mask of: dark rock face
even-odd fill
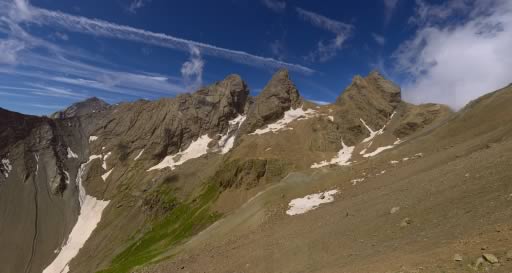
[[[297,89],[289,77],[288,71],[283,69],[274,74],[274,75],[260,94],[256,98],[253,104],[249,108],[246,120],[242,126],[241,130],[241,134],[248,134],[265,125],[273,122],[283,117],[284,113],[291,108],[295,109],[301,106],[303,102]]]
[[[0,109],[0,159],[9,163],[9,169],[0,171],[0,217],[2,221],[0,225],[0,245],[17,245],[16,249],[0,250],[0,261],[5,272],[41,272],[55,250],[66,237],[76,220],[78,211],[77,192],[74,186],[74,179],[79,162],[76,158],[68,159],[67,154],[67,138],[62,134],[61,125],[55,120],[42,117],[28,116]]]
[[[55,113],[51,115],[51,118],[58,119],[62,119],[80,116],[86,115],[91,113],[100,112],[106,110],[109,106],[109,104],[95,97],[93,97],[84,101],[76,103],[72,105],[64,110]]]

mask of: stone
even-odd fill
[[[409,218],[404,218],[401,223],[400,225],[401,227],[405,227],[411,224],[412,224],[412,220]]]
[[[400,209],[400,207],[394,207],[390,210],[390,214],[394,214],[398,212]]]
[[[512,250],[509,250],[506,254],[506,260],[508,261],[512,261]]]
[[[455,259],[453,260],[459,262],[463,260],[463,258],[461,254],[455,254],[453,259]]]
[[[488,253],[484,253],[482,256],[486,261],[492,264],[496,264],[500,262],[499,261],[498,259],[495,255]]]

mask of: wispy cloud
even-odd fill
[[[445,103],[456,109],[460,108],[470,101],[486,93],[500,88],[508,84],[512,81],[510,74],[512,70],[512,8],[512,2],[507,0],[471,1],[452,0],[439,5],[431,5],[421,1],[417,1],[418,7],[417,12],[412,18],[412,22],[421,24],[413,38],[403,43],[393,54],[396,69],[408,75],[410,79],[403,87],[404,98],[414,103],[432,102]],[[455,21],[449,19],[450,15],[456,15],[459,20]]]
[[[198,48],[194,47],[190,47],[190,59],[183,64],[181,69],[181,73],[187,86],[191,89],[196,89],[202,85],[202,77],[204,65],[204,61],[201,57],[201,54]]]
[[[342,48],[343,44],[350,35],[354,26],[341,22],[331,19],[319,14],[299,8],[295,8],[297,12],[301,18],[309,22],[315,26],[323,29],[333,33],[336,35],[334,39],[326,42],[324,41],[319,41],[317,45],[317,49],[308,56],[309,61],[319,61],[323,62],[328,60],[336,56],[338,51]]]
[[[284,39],[280,39],[273,41],[270,45],[270,49],[272,53],[273,56],[279,60],[284,60],[287,56],[288,55],[287,51],[287,47],[285,43]]]
[[[383,0],[384,2],[384,8],[385,15],[384,13],[385,19],[385,23],[388,24],[393,16],[394,13],[396,8],[399,1],[400,0]]]
[[[142,8],[151,2],[151,0],[133,0],[130,4],[128,8],[128,10],[129,12],[134,14],[141,8]]]
[[[377,43],[382,46],[383,45],[386,43],[386,38],[381,35],[374,33],[372,33],[372,36],[376,43]]]
[[[281,12],[285,10],[286,8],[286,2],[282,0],[261,0],[262,3],[268,8],[275,12]]]
[[[312,74],[314,70],[298,64],[293,64],[280,61],[271,58],[254,55],[246,52],[219,47],[213,45],[180,38],[165,34],[153,32],[128,26],[116,24],[102,20],[85,18],[56,11],[47,10],[24,4],[14,6],[4,3],[0,5],[0,12],[5,11],[22,14],[22,16],[18,15],[13,15],[17,18],[20,18],[28,22],[44,25],[50,25],[60,27],[71,31],[137,42],[175,49],[188,52],[190,47],[195,47],[199,49],[202,54],[226,59],[238,63],[272,69],[284,67],[290,70],[306,74]]]
[[[3,40],[0,40],[0,64],[16,64],[18,59],[18,53],[25,48],[25,44],[21,41],[16,39],[7,39]]]
[[[47,86],[40,84],[31,84],[33,87],[41,89],[36,91],[32,91],[31,93],[35,95],[63,98],[84,99],[88,97],[90,97],[86,94],[80,93],[69,89],[65,89],[51,86]]]

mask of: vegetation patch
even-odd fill
[[[173,206],[168,214],[159,220],[155,220],[150,229],[140,238],[135,241],[113,259],[110,267],[99,272],[101,273],[124,273],[130,272],[136,267],[150,263],[159,256],[186,239],[196,234],[220,218],[219,214],[210,212],[210,206],[219,194],[219,186],[212,184],[207,186],[199,196],[193,200],[185,203],[180,203],[173,197],[171,193],[164,190],[159,190],[156,194],[166,195],[162,199],[166,205]]]

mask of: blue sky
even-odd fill
[[[232,73],[240,74],[255,95],[261,90],[277,68],[287,67],[304,98],[331,103],[357,74],[365,75],[375,68],[401,85],[405,99],[414,103],[441,102],[458,109],[470,100],[512,82],[510,50],[512,46],[512,1],[502,0],[477,1],[473,0],[427,1],[385,0],[341,1],[227,0],[223,1],[107,0],[0,0],[0,107],[28,114],[48,114],[91,96],[97,96],[110,103],[174,96],[179,93],[190,92],[219,80]]]

